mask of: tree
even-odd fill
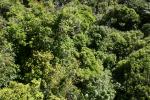
[[[116,98],[117,99],[121,98],[120,97],[120,96],[125,99],[127,98],[130,99],[137,100],[135,99],[140,99],[144,100],[145,99],[149,100],[150,88],[149,83],[150,77],[149,73],[150,69],[150,59],[149,52],[150,54],[149,46],[147,46],[131,54],[126,60],[122,60],[119,62],[118,63],[116,69],[114,70],[115,76],[117,81],[121,83],[122,87],[119,91],[125,94],[125,95],[118,94]]]
[[[149,6],[150,4],[148,0],[133,0],[135,1],[131,0],[126,0],[126,1],[127,2],[120,2],[124,4],[125,4],[129,7],[134,9],[140,16],[140,22],[139,29],[143,24],[148,23],[150,22],[149,18],[150,16],[150,7]],[[121,1],[122,1],[122,0],[118,0]],[[123,0],[124,1],[125,1],[125,0]]]
[[[145,37],[150,35],[150,23],[147,23],[142,26],[142,30],[145,36]]]
[[[137,28],[140,21],[139,16],[134,9],[130,8],[126,7],[128,6],[122,5],[118,5],[116,6],[115,7],[115,8],[111,10],[105,15],[103,17],[102,24],[104,24],[110,26],[117,28],[115,29],[124,30],[124,31],[127,30],[136,29]]]
[[[0,0],[0,76],[0,99],[5,100],[51,100],[124,100],[128,99],[133,100],[141,99],[142,100],[149,100],[150,98],[149,78],[150,78],[149,72],[150,60],[149,53],[150,55],[149,16],[149,4],[148,0]]]
[[[34,80],[36,79],[32,80],[32,83],[24,85],[25,84],[15,82],[13,81],[9,83],[9,86],[0,90],[0,98],[3,100],[11,100],[9,99],[14,100],[43,100],[43,96],[42,92],[39,91],[40,84],[40,80]]]
[[[61,18],[61,22],[59,23],[59,27],[60,33],[72,35],[74,35],[78,33],[85,32],[89,27],[95,20],[95,18],[93,14],[91,9],[87,6],[85,5],[81,5],[79,2],[75,1],[76,2],[71,2],[68,4],[62,9],[60,14]]]
[[[107,70],[101,75],[99,75],[95,78],[90,80],[88,84],[87,82],[87,87],[85,87],[85,97],[89,100],[101,100],[99,99],[104,100],[114,100],[115,94],[116,92],[114,88],[115,88],[111,78],[111,75],[108,75],[111,73]]]
[[[7,41],[4,37],[4,35],[2,31],[0,31],[0,74],[1,72],[0,77],[0,87],[5,86],[7,86],[7,83],[17,78],[19,76],[17,75],[19,71],[19,67],[16,63],[15,65],[15,55],[12,48],[12,44]]]

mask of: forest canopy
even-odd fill
[[[150,0],[0,0],[0,100],[150,100]]]

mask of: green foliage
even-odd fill
[[[79,70],[77,74],[77,75],[80,80],[78,80],[78,82],[76,84],[77,87],[80,88],[83,94],[83,98],[86,100],[97,100],[101,99],[105,100],[113,100],[114,96],[115,96],[115,92],[112,81],[111,80],[111,76],[109,75],[109,71],[107,71],[103,72],[103,68],[102,63],[101,61],[96,59],[96,58],[90,49],[86,48],[83,47],[80,54],[80,58],[82,63],[81,62]]]
[[[147,23],[142,26],[142,30],[145,36],[149,36],[150,34],[150,23]]]
[[[109,54],[105,52],[100,51],[96,51],[98,52],[95,52],[95,55],[98,60],[101,60],[104,67],[104,68],[111,69],[109,70],[113,69],[113,68],[115,65],[117,61],[116,62],[117,58],[116,60],[116,55],[114,54]]]
[[[0,0],[0,76],[0,100],[129,100],[150,100],[150,73],[149,75],[150,67],[150,52],[149,19],[150,17],[149,0]]]
[[[99,74],[101,74],[101,73],[103,69],[103,65],[102,67],[101,61],[97,61],[94,55],[94,54],[90,49],[83,47],[80,54],[80,58],[81,62],[80,67],[78,73],[77,72],[78,77],[85,79],[83,80],[87,80],[91,77],[94,77]]]
[[[80,34],[76,34],[73,38],[74,43],[75,47],[79,50],[81,50],[82,47],[85,47],[89,45],[90,44],[90,40],[87,34],[81,33]]]
[[[85,95],[87,99],[88,97],[88,100],[113,100],[115,96],[114,84],[112,84],[111,76],[109,75],[110,73],[109,71],[105,71],[105,75],[103,72],[103,74],[98,76],[94,79],[92,79],[88,82],[90,83],[87,83],[87,86],[85,92],[86,90],[86,94]]]
[[[129,30],[137,28],[137,26],[139,22],[140,21],[139,16],[135,11],[134,9],[126,7],[127,6],[121,5],[116,5],[114,9],[111,10],[105,15],[103,17],[102,23],[106,25],[112,26],[120,30]]]
[[[121,60],[120,63],[119,61],[115,70],[116,80],[118,80],[122,85],[122,90],[120,90],[126,94],[122,96],[124,97],[122,98],[134,99],[134,100],[138,99],[142,99],[142,100],[146,99],[148,100],[150,99],[149,97],[150,91],[149,82],[150,76],[149,78],[150,64],[150,55],[149,57],[150,50],[148,45],[147,47],[140,49],[140,50],[133,53],[125,60]],[[120,94],[118,98],[120,98],[121,95]]]
[[[35,78],[37,79],[42,78],[44,79],[49,72],[50,74],[51,69],[50,60],[52,60],[53,57],[52,56],[49,52],[37,52],[39,51],[33,53],[33,57],[29,58],[26,62],[24,66],[26,68],[25,71],[26,69],[25,73],[26,71],[24,78],[25,76],[26,80],[31,80]]]
[[[61,21],[59,25],[59,30],[62,32],[60,33],[73,35],[77,33],[84,32],[89,28],[90,24],[92,24],[94,22],[95,18],[93,14],[92,15],[92,11],[88,6],[84,5],[79,4],[81,3],[76,2],[72,2],[68,4],[62,9],[60,16],[61,16]]]
[[[0,3],[0,10],[1,16],[2,16],[7,19],[7,18],[6,15],[7,17],[7,13],[9,10],[11,5],[12,5],[10,1],[11,0],[1,0]]]
[[[91,26],[91,27],[88,32],[88,37],[89,35],[91,42],[91,46],[90,44],[91,48],[95,48],[96,50],[100,48],[102,44],[103,39],[105,38],[110,34],[111,34],[112,31],[111,28],[110,28],[106,26],[101,26],[95,25]]]
[[[23,46],[29,45],[29,47],[37,50],[41,49],[46,50],[50,49],[50,45],[53,40],[51,38],[52,33],[52,29],[48,26],[52,26],[52,23],[54,19],[54,16],[50,15],[53,12],[49,11],[46,11],[46,7],[44,10],[43,7],[44,5],[41,4],[41,5],[31,3],[32,9],[28,9],[26,8],[22,5],[18,3],[17,7],[16,5],[12,6],[10,11],[9,13],[12,17],[8,19],[10,20],[8,24],[10,25],[7,28],[7,36],[11,42],[12,42],[16,45]],[[36,42],[39,41],[41,42]]]
[[[86,48],[82,48],[80,55],[80,57],[82,64],[81,62],[81,67],[85,69],[90,69],[92,71],[96,71],[97,73],[101,72],[99,71],[103,69],[101,65],[98,64],[101,62],[96,61],[96,59],[93,53],[90,49]]]
[[[106,28],[101,27],[101,30],[100,28],[95,32],[93,32],[92,37],[93,41],[91,45],[92,45],[96,46],[94,48],[98,49],[98,50],[106,52],[115,54],[119,60],[120,59],[121,59],[127,56],[132,52],[135,50],[137,50],[141,48],[145,45],[145,41],[142,40],[143,35],[144,34],[139,31],[132,31],[122,32],[112,29],[110,29],[110,28],[106,30],[107,26]]]
[[[123,2],[125,0],[120,0],[118,1],[122,1],[122,3],[124,3],[129,7],[135,9],[136,12],[140,15],[141,23],[143,24],[147,22],[150,22],[149,18],[150,16],[150,6],[149,8],[150,3],[149,0],[127,0],[127,2]]]
[[[0,90],[0,99],[3,100],[43,100],[43,96],[42,92],[39,91],[40,81],[34,80],[32,80],[32,83],[24,85],[25,84],[15,82],[11,81],[13,82],[10,82],[9,86]]]
[[[0,87],[3,86],[7,85],[8,82],[11,81],[17,77],[17,74],[19,71],[18,65],[15,64],[15,60],[14,58],[15,54],[13,53],[12,44],[8,42],[7,41],[4,37],[3,34],[3,32],[0,32],[0,74],[1,72],[0,77]]]

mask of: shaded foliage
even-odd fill
[[[0,100],[139,100],[150,100],[150,73],[149,75],[150,67],[150,34],[149,36],[150,29],[149,20],[150,16],[149,0],[0,0],[0,76]]]

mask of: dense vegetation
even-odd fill
[[[150,0],[0,0],[0,100],[150,100]]]

